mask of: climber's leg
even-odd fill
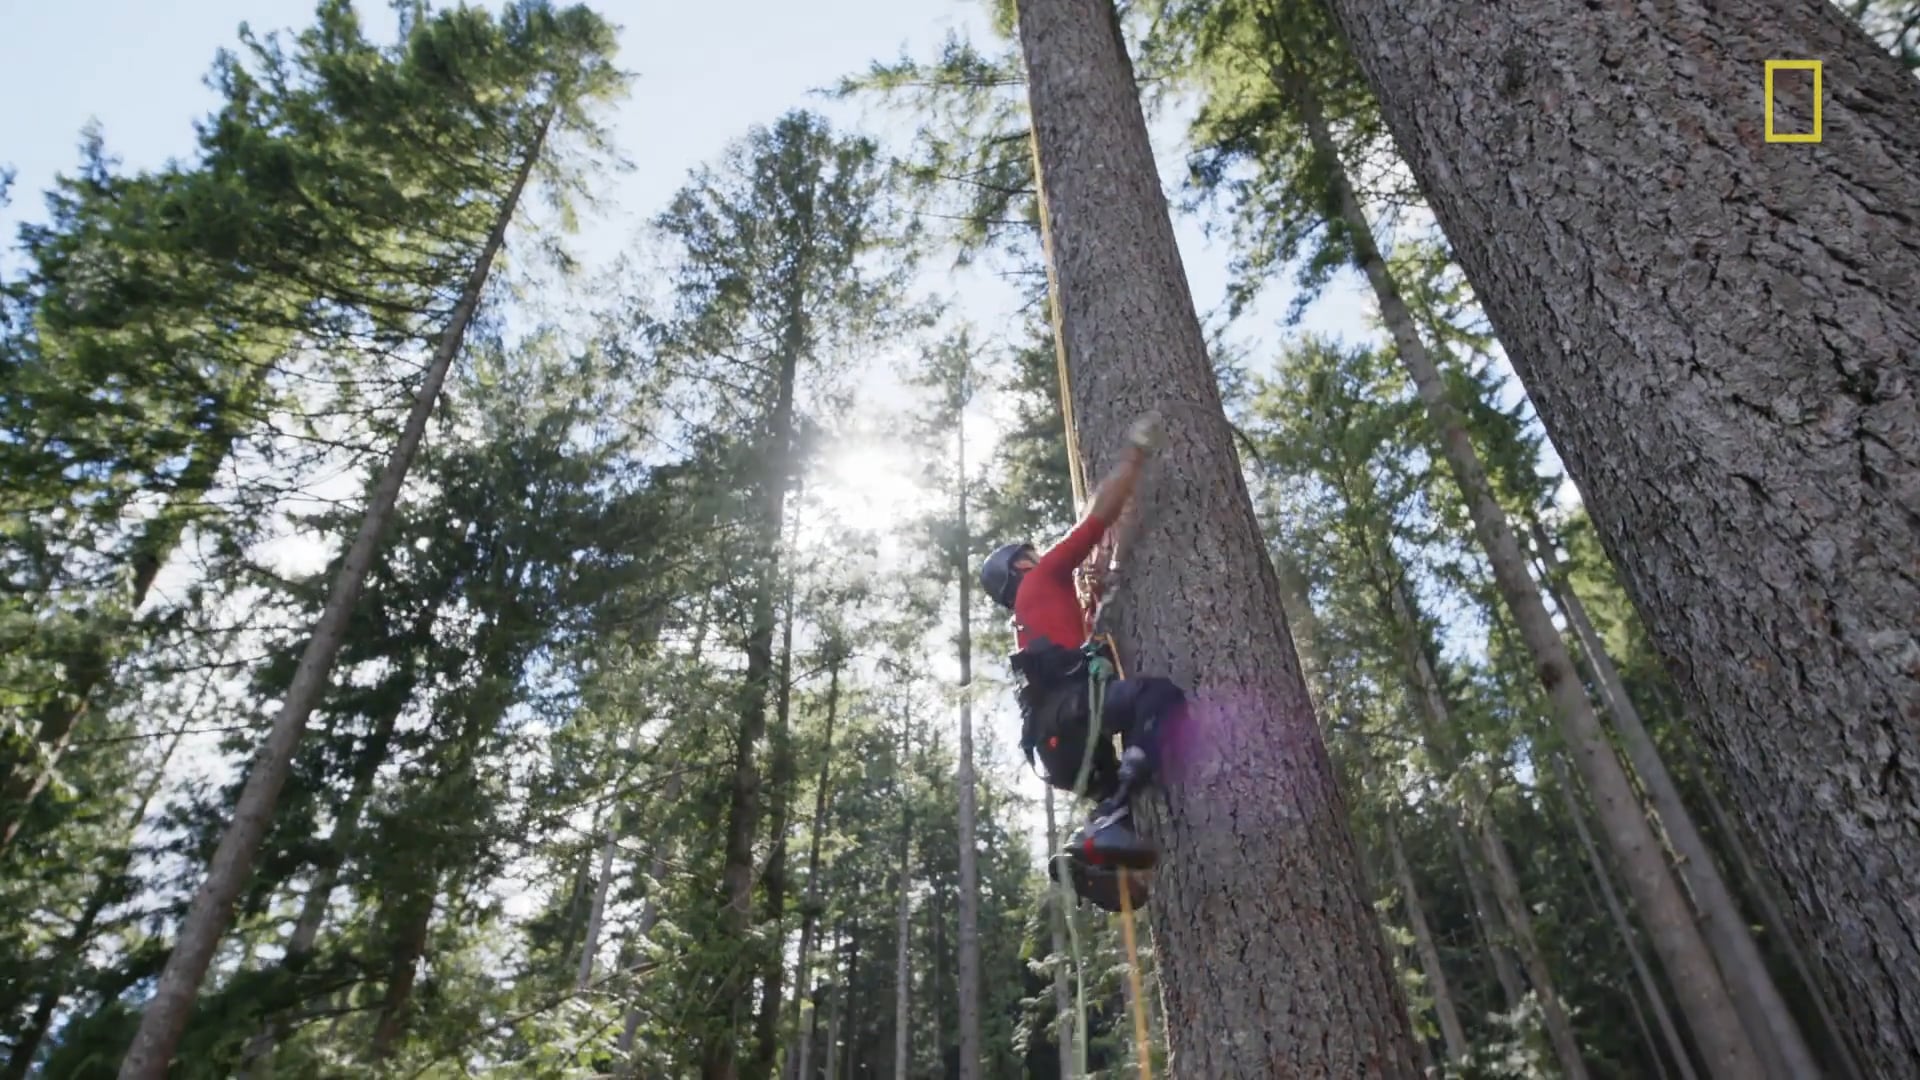
[[[1175,682],[1157,676],[1114,681],[1107,686],[1103,708],[1103,735],[1120,734],[1123,746],[1113,784],[1102,793],[1089,823],[1075,835],[1070,850],[1077,860],[1096,866],[1122,866],[1141,869],[1150,868],[1157,860],[1157,850],[1132,828],[1131,797],[1140,785],[1150,782],[1159,771],[1161,739],[1168,729],[1182,721],[1186,708],[1185,695]]]

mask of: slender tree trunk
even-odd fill
[[[1755,1045],[1764,1051],[1775,1080],[1818,1077],[1821,1073],[1757,946],[1744,916],[1614,666],[1558,560],[1553,542],[1537,519],[1531,523],[1532,539],[1544,565],[1546,583],[1588,660],[1604,706],[1672,846],[1681,872],[1692,891],[1706,936]]]
[[[908,741],[910,716],[902,715],[902,747],[898,793],[901,800],[901,813],[898,849],[896,928],[894,1047],[894,1080],[908,1080],[910,1039],[911,933],[911,875],[912,829],[911,796],[906,783],[906,773],[910,756]]]
[[[647,891],[630,940],[638,944],[646,944],[660,917],[660,907],[656,898],[668,872],[668,847],[665,839],[655,839],[648,860]],[[625,1059],[623,1075],[633,1076],[632,1047],[642,1016],[637,1004],[627,1010],[622,1034],[617,1048]],[[660,806],[671,806],[678,797],[683,784],[681,775],[676,772],[663,787],[659,799]]]
[[[576,990],[585,991],[591,983],[604,922],[605,911],[611,883],[614,860],[618,847],[619,820],[616,812],[614,821],[610,822],[602,845],[591,905],[576,974]]]
[[[982,1067],[979,936],[979,877],[976,838],[976,786],[972,718],[972,650],[971,617],[972,574],[968,571],[972,542],[968,521],[965,425],[963,409],[956,413],[957,445],[957,557],[956,574],[959,624],[957,643],[959,666],[958,828],[959,838],[958,867],[959,882],[957,939],[959,1080],[980,1080]]]
[[[370,497],[361,526],[342,563],[266,741],[252,765],[232,817],[180,928],[177,941],[120,1068],[118,1080],[162,1080],[187,1023],[198,990],[218,945],[232,921],[234,904],[248,879],[311,711],[324,693],[346,629],[384,535],[403,482],[424,437],[426,425],[479,301],[488,275],[534,167],[543,151],[553,116],[549,113],[523,159],[438,344],[401,435]]]
[[[1424,722],[1424,737],[1429,756],[1440,769],[1451,771],[1466,812],[1474,818],[1495,901],[1540,1004],[1544,1026],[1566,1076],[1583,1080],[1587,1073],[1575,1033],[1532,927],[1532,918],[1522,896],[1519,879],[1492,814],[1490,800],[1476,773],[1465,764],[1444,688],[1431,663],[1421,617],[1405,584],[1404,568],[1378,528],[1361,529],[1360,542],[1380,605],[1396,629],[1409,687]],[[1363,471],[1357,481],[1367,490],[1361,504],[1374,503],[1371,477]]]
[[[763,973],[761,996],[755,1024],[756,1049],[744,1072],[753,1078],[770,1077],[774,1074],[779,1047],[779,1023],[785,976],[784,931],[787,891],[787,854],[790,808],[797,771],[791,734],[793,624],[794,620],[794,586],[790,575],[784,587],[779,667],[775,675],[774,723],[770,741],[769,829],[771,846],[762,878],[765,900],[763,919],[772,927],[773,946]],[[793,522],[794,539],[797,543],[799,521],[796,513]]]
[[[1018,0],[1017,17],[1026,66],[1058,347],[1063,348],[1077,453],[1094,475],[1120,458],[1129,421],[1153,407],[1170,421],[1161,467],[1181,477],[1176,513],[1167,489],[1147,491],[1142,511],[1156,514],[1159,541],[1130,552],[1132,593],[1113,621],[1129,671],[1164,673],[1195,694],[1190,731],[1175,733],[1163,786],[1138,799],[1141,824],[1163,847],[1152,908],[1174,1075],[1227,1078],[1275,1075],[1409,1077],[1415,1074],[1409,1024],[1367,895],[1354,869],[1357,859],[1345,808],[1310,704],[1174,239],[1131,69],[1110,0]],[[1310,924],[1272,921],[1271,911],[1310,910]]]
[[[1629,988],[1626,997],[1637,1028],[1641,1035],[1643,1049],[1654,1070],[1658,1080],[1669,1080],[1669,1074],[1660,1046],[1656,1041],[1652,1030],[1648,1025],[1645,1013],[1640,1004],[1640,995]]]
[[[821,762],[817,780],[806,868],[807,884],[802,906],[802,921],[796,973],[796,988],[810,985],[810,965],[815,933],[823,901],[820,885],[820,861],[822,840],[828,825],[831,805],[831,772],[834,730],[837,716],[842,658],[839,642],[833,641],[828,646],[833,652],[829,665],[829,683]],[[788,1080],[803,1080],[809,1036],[798,1034],[794,1036],[802,1048],[798,1054],[789,1051]],[[796,996],[796,1033],[803,1033],[811,1029],[810,1021],[798,1015],[803,1006]],[[815,1003],[810,1002],[805,1008],[812,1009]]]
[[[1792,925],[1788,923],[1769,883],[1761,877],[1731,819],[1708,783],[1696,773],[1695,777],[1715,827],[1746,881],[1768,931],[1786,953],[1797,975],[1807,990],[1826,1030],[1843,1074],[1853,1080],[1864,1076],[1851,1044],[1851,1030],[1843,1027],[1825,996],[1820,993],[1804,949]]]
[[[1919,609],[1920,383],[1920,227],[1907,208],[1920,204],[1920,84],[1835,6],[1770,0],[1598,7],[1575,0],[1499,5],[1427,0],[1390,6],[1333,0],[1389,125],[1528,389],[1657,647],[1670,666],[1732,798],[1825,964],[1821,992],[1845,1013],[1872,1075],[1910,1075],[1919,1052],[1920,948],[1920,781],[1920,663],[1916,663],[1912,613]],[[1781,57],[1821,61],[1822,145],[1770,146],[1766,111],[1781,132],[1810,130],[1808,77],[1780,73],[1772,102],[1762,100],[1765,62]]]
[[[1464,1061],[1470,1049],[1425,912],[1411,867],[1406,858],[1392,813],[1385,815],[1385,827],[1396,879],[1400,888],[1419,958],[1433,996],[1435,1011],[1451,1063],[1458,1064]]]
[[[1684,1042],[1678,1031],[1652,972],[1643,955],[1637,936],[1613,885],[1611,874],[1589,830],[1583,810],[1574,791],[1572,778],[1560,757],[1554,753],[1549,758],[1560,789],[1564,805],[1592,872],[1609,915],[1626,948],[1637,981],[1653,1012],[1669,1052],[1684,1080],[1695,1080],[1695,1073]]]
[[[1501,987],[1508,1012],[1518,1009],[1524,999],[1526,990],[1507,950],[1506,943],[1507,938],[1483,868],[1474,853],[1458,817],[1449,812],[1446,816],[1450,838],[1468,884],[1477,924],[1481,933],[1489,962]]]
[[[1415,385],[1490,562],[1498,589],[1516,624],[1596,802],[1608,841],[1620,858],[1637,901],[1647,918],[1651,937],[1715,1076],[1731,1080],[1749,1080],[1765,1072],[1681,889],[1634,794],[1630,780],[1611,747],[1546,608],[1503,510],[1493,497],[1477,453],[1414,320],[1373,239],[1372,228],[1339,159],[1332,132],[1306,79],[1285,68],[1281,79],[1297,97],[1316,155],[1325,163],[1357,263],[1370,284],[1399,355]]]
[[[808,253],[799,251],[785,302],[773,408],[767,418],[768,432],[761,454],[760,535],[756,542],[757,583],[746,647],[746,667],[736,702],[737,722],[732,783],[722,873],[721,932],[727,940],[746,945],[754,879],[753,842],[758,829],[761,809],[757,748],[767,726],[767,698],[774,671],[773,642],[776,626],[774,598],[781,567],[780,546],[792,469],[795,385],[805,339],[807,294],[803,269]],[[723,973],[712,997],[718,1012],[702,1053],[702,1080],[737,1080],[736,1057],[748,988],[743,967]]]
[[[824,1074],[827,1080],[839,1080],[841,1028],[843,1010],[850,1007],[856,954],[850,948],[846,966],[846,980],[841,993],[834,995],[829,1012],[826,1047],[824,1057]],[[810,1080],[803,1071],[801,1080]]]
[[[1063,1079],[1073,1077],[1075,1060],[1074,1049],[1075,1041],[1073,1005],[1065,958],[1069,950],[1065,920],[1070,914],[1063,907],[1062,886],[1056,884],[1048,890],[1048,902],[1051,952],[1055,960],[1053,964],[1053,995],[1058,1020],[1056,1041],[1059,1060],[1059,1074]],[[1050,859],[1060,848],[1055,807],[1054,789],[1048,784],[1044,793],[1047,836],[1047,854]]]
[[[429,874],[422,890],[411,893],[401,899],[393,921],[397,929],[389,956],[387,981],[375,1026],[366,1054],[367,1063],[377,1066],[391,1058],[405,1029],[420,958],[425,954],[434,906],[436,883]]]

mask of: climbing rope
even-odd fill
[[[1086,509],[1088,492],[1075,421],[1053,244],[1036,134],[1030,129],[1029,140],[1044,261],[1047,275],[1050,322],[1053,336],[1068,463],[1076,517]],[[1081,581],[1083,609],[1089,612],[1086,648],[1089,654],[1089,735],[1074,790],[1075,804],[1083,797],[1091,766],[1095,743],[1101,734],[1107,659],[1110,655],[1114,672],[1122,679],[1126,678],[1112,635],[1099,633],[1099,623],[1105,603],[1104,590]],[[1136,1048],[1142,1080],[1152,1080],[1147,1008],[1142,991],[1127,870],[1120,868],[1118,876]],[[1076,983],[1078,1022],[1076,1030],[1077,1076],[1087,1075],[1087,1020],[1083,966],[1074,919],[1068,916],[1067,921]],[[1063,898],[1067,892],[1066,882],[1060,881]]]

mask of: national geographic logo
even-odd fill
[[[1769,143],[1820,143],[1822,139],[1822,63],[1818,60],[1791,60],[1782,59],[1765,61],[1763,94],[1765,103],[1765,141]],[[1798,133],[1780,133],[1775,129],[1775,74],[1780,71],[1810,71],[1812,75],[1812,128],[1810,132]]]

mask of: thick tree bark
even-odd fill
[[[1434,1007],[1450,1061],[1456,1065],[1464,1061],[1470,1050],[1437,947],[1430,928],[1412,869],[1406,858],[1397,828],[1389,811],[1385,819],[1385,826],[1395,878],[1399,887],[1421,965],[1434,1000]]]
[[[796,988],[807,987],[811,981],[810,966],[815,934],[824,899],[820,887],[820,862],[822,841],[828,824],[831,805],[831,772],[834,730],[837,718],[841,667],[844,660],[837,641],[828,645],[834,652],[829,661],[829,681],[821,763],[817,780],[806,867],[807,885],[802,904],[802,920],[796,972]],[[812,1024],[799,1013],[803,1007],[796,997],[795,1039],[800,1048],[797,1054],[790,1048],[786,1071],[787,1080],[801,1080],[805,1075],[809,1038],[804,1033],[811,1030]],[[818,1004],[811,999],[804,1008],[811,1010]]]
[[[1689,1056],[1652,972],[1643,955],[1638,938],[1614,887],[1609,869],[1592,837],[1584,812],[1574,791],[1572,778],[1560,756],[1554,754],[1549,756],[1565,808],[1598,886],[1607,911],[1628,953],[1636,979],[1653,1012],[1666,1046],[1684,1080],[1695,1080],[1695,1073]]]
[[[1141,824],[1164,847],[1152,907],[1170,1044],[1169,1070],[1176,1077],[1354,1076],[1409,1077],[1415,1074],[1409,1022],[1362,883],[1346,810],[1306,691],[1175,243],[1132,73],[1110,0],[1021,0],[1016,4],[1037,152],[1049,270],[1080,455],[1094,475],[1118,461],[1131,418],[1156,407],[1170,420],[1161,466],[1184,482],[1149,489],[1143,510],[1157,515],[1157,539],[1130,553],[1132,592],[1113,622],[1129,670],[1170,676],[1195,695],[1191,730],[1176,734],[1163,787],[1139,799]]]
[[[119,1071],[119,1080],[163,1080],[212,957],[232,920],[235,903],[248,878],[272,820],[275,803],[291,771],[293,757],[313,708],[325,691],[348,624],[384,535],[401,487],[424,438],[426,425],[481,297],[482,291],[533,169],[542,154],[553,116],[549,114],[526,152],[442,334],[399,439],[369,498],[361,526],[343,561],[268,736],[250,770],[232,817],[178,933],[177,941]]]
[[[1430,424],[1465,500],[1477,537],[1490,562],[1497,587],[1512,616],[1596,802],[1609,845],[1619,855],[1627,880],[1648,922],[1651,937],[1715,1076],[1751,1080],[1764,1070],[1680,887],[1636,798],[1626,772],[1608,741],[1545,605],[1505,514],[1494,498],[1479,457],[1413,318],[1374,240],[1371,225],[1341,163],[1332,132],[1307,81],[1290,69],[1282,69],[1282,80],[1296,94],[1316,156],[1327,166],[1333,196],[1348,230],[1354,260],[1368,280],[1399,355],[1425,407]]]
[[[1704,931],[1745,1025],[1776,1080],[1818,1077],[1819,1069],[1748,928],[1748,924],[1641,718],[1577,595],[1562,571],[1552,540],[1537,520],[1531,523],[1532,540],[1543,563],[1547,585],[1588,660],[1603,704],[1672,846],[1679,869],[1692,890]]]
[[[1713,4],[1544,0],[1514,4],[1422,0],[1392,5],[1333,0],[1397,142],[1452,242],[1660,651],[1669,663],[1733,800],[1787,893],[1795,922],[1810,929],[1824,972],[1821,992],[1844,1012],[1872,1075],[1910,1075],[1919,1052],[1920,953],[1920,829],[1920,670],[1912,616],[1920,607],[1920,407],[1920,220],[1920,85],[1834,5],[1745,0]],[[1778,146],[1764,141],[1763,65],[1781,57],[1821,61],[1823,142]],[[1806,78],[1784,73],[1772,104],[1778,131],[1807,131],[1812,123]]]

